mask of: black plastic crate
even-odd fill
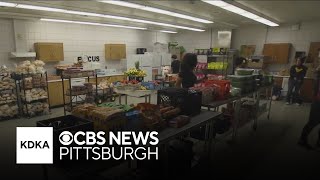
[[[59,136],[61,132],[65,131],[69,131],[73,134],[78,131],[82,131],[84,132],[88,131],[92,131],[94,130],[93,126],[93,122],[88,120],[84,119],[71,115],[66,115],[68,116],[63,116],[49,119],[45,120],[38,121],[37,124],[38,127],[53,127],[53,141],[54,147],[53,149],[54,157],[53,161],[55,166],[67,166],[71,164],[72,163],[79,163],[79,161],[61,160],[59,160],[59,151],[62,146],[59,141]],[[69,147],[78,146],[74,142],[70,145],[64,147]],[[84,154],[79,153],[79,156],[84,156]],[[83,138],[85,137],[79,139],[81,140],[81,141],[86,139]]]
[[[70,131],[71,133],[77,131],[93,131],[93,122],[88,120],[84,119],[71,115],[66,115],[68,116],[63,116],[49,119],[45,120],[38,121],[37,124],[38,127],[53,127],[54,134],[55,133],[60,134],[61,132],[66,131]]]
[[[158,90],[157,104],[160,105],[167,105],[181,108],[181,114],[185,115],[192,116],[200,114],[201,110],[202,98],[202,92],[180,88],[166,88],[168,89]]]

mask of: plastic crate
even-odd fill
[[[130,111],[125,114],[126,118],[127,118],[127,122],[126,127],[125,129],[129,131],[141,131],[143,128],[143,122],[140,116],[140,112],[137,110],[133,110],[135,111]]]
[[[219,90],[218,91],[218,95],[217,100],[223,100],[227,98],[230,93],[231,86],[229,85],[231,84],[229,80],[208,80],[204,82],[206,87],[215,85],[216,86],[217,86]]]
[[[191,90],[179,88],[166,88],[168,89],[159,90],[158,93],[157,101],[158,105],[167,105],[181,108],[181,115],[186,115],[191,116],[199,114],[201,110],[202,98],[202,92]]]
[[[84,119],[71,115],[66,115],[68,116],[63,116],[45,120],[37,121],[37,123],[36,123],[38,127],[53,127],[53,141],[54,146],[53,150],[54,154],[54,165],[57,166],[68,166],[68,164],[73,163],[77,163],[77,161],[63,160],[59,161],[59,148],[63,146],[59,141],[59,136],[61,132],[65,131],[69,131],[73,134],[78,131],[85,131],[83,132],[89,131],[93,131],[93,122],[88,120]],[[77,146],[74,142],[70,145],[70,147]],[[79,153],[79,156],[84,156],[84,154]],[[83,139],[78,139],[81,140],[85,140],[83,136]]]

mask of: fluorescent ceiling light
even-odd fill
[[[190,16],[183,14],[173,12],[157,8],[146,6],[141,5],[127,2],[123,1],[107,0],[103,0],[105,1],[99,1],[101,2],[116,5],[132,8],[133,8],[146,11],[162,14],[169,15],[167,16],[172,16],[176,17],[190,20],[203,23],[214,23],[211,21],[207,20]]]
[[[39,20],[44,21],[55,22],[68,23],[79,24],[92,25],[97,26],[114,27],[122,28],[133,29],[146,30],[147,28],[138,27],[130,26],[118,25],[112,24],[96,23],[91,22],[75,21],[68,20],[52,19],[42,18]]]
[[[158,25],[163,26],[176,28],[183,29],[201,32],[206,30],[201,29],[188,27],[186,26],[182,26],[164,23],[139,19],[130,18],[126,17],[110,15],[95,13],[88,12],[76,11],[64,9],[55,8],[39,6],[30,5],[20,4],[8,3],[4,2],[0,2],[0,6],[13,7],[24,9],[38,10],[42,11],[55,12],[70,14],[81,15],[95,17],[99,17],[111,19],[123,20],[127,21],[143,23],[148,24]]]
[[[37,6],[29,5],[19,4],[15,7],[18,8],[25,9],[38,10],[43,11],[58,12],[65,13],[66,10],[62,9],[55,8],[45,7]]]
[[[176,33],[178,32],[172,31],[162,30],[159,32],[168,33]]]
[[[0,6],[9,7],[14,7],[18,5],[15,3],[1,2],[0,1]]]
[[[266,25],[275,27],[280,25],[276,23],[264,18],[250,12],[233,5],[225,2],[221,0],[202,0],[202,1],[215,6],[222,8],[226,10],[240,15],[256,21],[261,23],[266,24]]]

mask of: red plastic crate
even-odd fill
[[[208,86],[212,86],[214,85],[219,87],[219,94],[217,98],[217,100],[222,100],[226,99],[230,92],[231,86],[231,84],[229,80],[208,80],[204,82],[204,83],[206,87]]]

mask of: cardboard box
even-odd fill
[[[248,61],[247,63],[247,67],[250,68],[252,68],[263,69],[265,65],[263,61],[256,62]]]

